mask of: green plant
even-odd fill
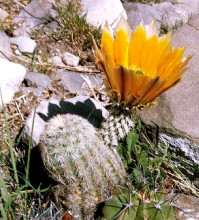
[[[101,140],[96,130],[91,123],[90,123],[85,119],[77,115],[68,114],[64,115],[59,115],[49,120],[46,126],[45,131],[41,137],[39,146],[43,161],[52,178],[60,184],[54,189],[54,194],[55,198],[59,204],[66,204],[74,219],[88,219],[92,218],[98,202],[102,201],[108,197],[108,191],[119,184],[124,184],[126,179],[126,172],[118,155]]]
[[[1,155],[0,160],[0,216],[5,220],[25,219],[29,219],[36,216],[53,217],[58,211],[52,205],[45,210],[41,206],[41,202],[38,203],[38,201],[44,200],[42,194],[48,190],[46,189],[35,189],[30,182],[29,177],[30,155],[32,144],[32,138],[30,138],[28,147],[27,152],[27,161],[24,161],[25,170],[25,174],[18,171],[17,164],[22,156],[21,154],[19,157],[19,152],[15,151],[18,145],[22,136],[21,133],[15,143],[12,142],[11,137],[9,126],[8,119],[6,112],[6,106],[4,105],[2,96],[0,91],[0,95],[2,102],[2,114],[4,118],[4,122],[5,133],[1,131],[7,138],[6,145],[8,153],[3,153],[6,155]],[[51,212],[47,212],[49,208]],[[0,146],[1,149],[1,143]]]
[[[103,220],[122,220],[139,220],[143,219],[156,220],[168,220],[176,219],[175,214],[175,209],[172,205],[172,197],[168,198],[168,194],[172,191],[172,187],[167,190],[165,186],[164,186],[167,179],[162,165],[164,160],[169,158],[169,154],[166,147],[164,146],[164,151],[160,152],[155,146],[144,143],[140,141],[139,136],[141,125],[140,121],[138,120],[134,124],[134,128],[129,133],[124,141],[118,145],[117,150],[122,159],[124,166],[129,174],[129,179],[132,183],[132,185],[123,186],[118,187],[113,190],[111,195],[111,199],[106,202],[103,208]]]
[[[102,220],[139,220],[143,219],[154,220],[172,220],[176,219],[175,208],[172,204],[172,198],[168,199],[167,192],[165,188],[153,190],[146,189],[149,188],[145,185],[140,189],[137,188],[130,185],[131,186],[117,188],[112,191],[112,198],[106,202],[103,211],[103,215]]]
[[[80,50],[84,51],[92,48],[93,45],[91,37],[92,34],[97,41],[101,38],[101,33],[100,29],[94,27],[88,24],[86,20],[86,14],[82,15],[81,1],[80,0],[76,0],[74,1],[70,0],[66,2],[68,3],[64,3],[60,1],[54,5],[54,7],[57,12],[59,16],[56,19],[59,25],[59,29],[56,30],[53,35],[56,39],[61,40],[67,41],[67,42],[70,46],[77,47],[79,51]]]

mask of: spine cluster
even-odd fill
[[[101,131],[100,131],[103,138],[105,144],[109,146],[117,146],[119,141],[123,139],[130,131],[135,124],[135,118],[134,114],[127,112],[125,113],[117,112],[113,110],[111,113],[110,117],[107,118],[102,124]]]

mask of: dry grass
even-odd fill
[[[80,65],[85,66],[90,66],[94,65],[94,58],[92,50],[93,45],[92,40],[90,34],[94,36],[97,41],[99,41],[101,37],[101,30],[87,24],[85,16],[80,15],[82,11],[80,1],[76,0],[77,1],[69,1],[66,3],[59,1],[55,4],[53,8],[57,12],[58,16],[54,18],[47,24],[46,24],[39,30],[34,31],[31,38],[35,39],[38,44],[38,52],[35,57],[35,61],[39,61],[41,63],[48,63],[50,57],[59,56],[66,51],[80,57]],[[54,67],[50,64],[45,67],[41,65],[36,67],[37,71],[45,73],[51,73],[54,71]],[[55,24],[55,28],[49,30],[49,25],[53,23]]]

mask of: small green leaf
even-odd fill
[[[133,131],[129,132],[129,133],[126,139],[127,145],[127,151],[131,153],[132,150],[135,146],[138,140],[139,136],[138,134]]]
[[[137,161],[138,159],[138,164],[142,166],[144,169],[145,171],[147,169],[149,165],[148,150],[149,149],[141,149],[141,151],[139,155],[138,156]]]
[[[132,173],[133,173],[134,178],[139,182],[141,181],[141,177],[142,175],[139,169],[135,168],[134,168]]]
[[[151,165],[160,165],[158,164],[162,163],[163,159],[161,157],[157,157],[153,159],[148,163]]]

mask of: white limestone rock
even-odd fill
[[[149,4],[133,3],[125,3],[124,5],[124,9],[125,7],[128,16],[129,22],[133,30],[134,29],[141,23],[148,24],[154,20],[158,21],[158,25],[159,27],[162,25],[166,26],[170,29],[171,29],[176,26],[180,26],[183,24],[187,23],[190,17],[189,13],[183,8],[178,5],[179,4],[173,5],[172,3],[168,2],[161,2],[163,3],[148,5]]]
[[[1,8],[0,9],[0,21],[4,21],[9,15],[6,11]]]
[[[25,76],[26,70],[22,65],[11,62],[0,58],[0,68],[1,72],[0,77],[0,86],[3,99],[3,102],[6,103],[10,102],[12,100],[14,93],[18,91],[19,87],[23,80]],[[2,100],[0,96],[0,107],[2,104]]]
[[[69,71],[63,70],[65,71],[62,70],[58,71],[57,72],[57,76],[59,80],[60,78],[59,84],[62,85],[65,90],[71,92],[71,93],[75,93],[79,95],[90,95],[91,91],[88,85],[82,77],[82,76],[80,73]],[[84,73],[83,76],[86,77],[91,83],[93,88],[101,88],[103,81],[100,77],[93,75],[89,75],[91,74]]]
[[[177,4],[188,12],[189,16],[195,15],[199,14],[199,1],[197,0],[178,0],[177,3]]]
[[[29,36],[31,34],[32,30],[34,30],[44,23],[48,20],[50,19],[49,16],[50,10],[52,10],[52,6],[55,2],[55,0],[34,0],[29,4],[13,19],[13,23],[19,26],[18,27],[14,32],[13,31],[14,36],[18,36],[23,35]]]
[[[125,17],[123,18],[127,18],[126,12],[125,11],[120,0],[82,0],[83,12],[82,14],[86,14],[86,18],[88,23],[93,25],[97,27],[101,26],[102,28],[104,25],[106,20],[110,25],[115,26],[122,15]]]
[[[63,64],[62,59],[60,56],[55,56],[49,59],[50,64],[51,63],[58,66],[64,66],[64,62]]]
[[[11,49],[10,44],[10,40],[8,36],[7,36],[5,32],[0,29],[0,58],[12,60],[13,58],[12,50]]]
[[[33,53],[37,45],[35,41],[32,39],[28,37],[24,36],[17,36],[19,37],[10,38],[10,42],[17,45],[19,50],[21,51],[19,52],[26,53]]]
[[[79,57],[76,56],[68,52],[66,52],[62,54],[62,60],[65,65],[74,66],[78,66],[79,65],[79,61],[80,61]]]

